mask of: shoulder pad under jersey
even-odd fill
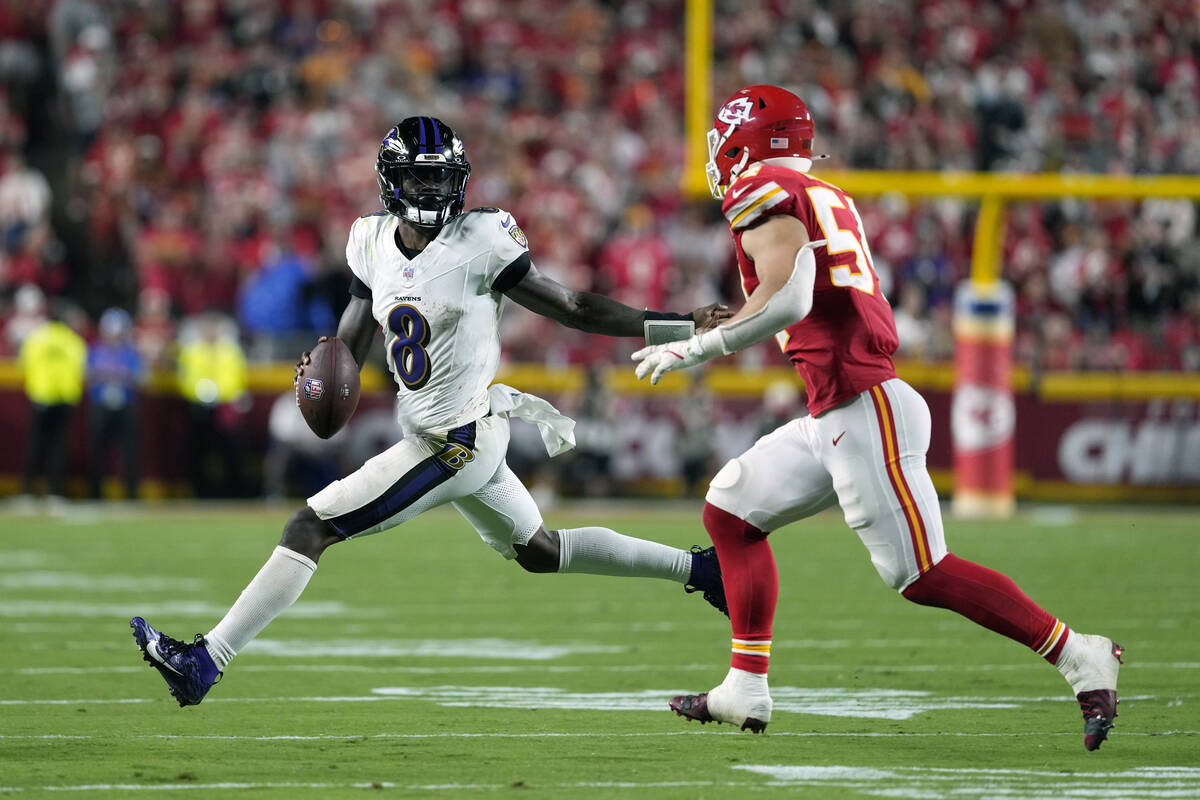
[[[749,228],[770,214],[772,209],[788,200],[792,194],[771,178],[763,175],[758,170],[748,171],[730,185],[722,204],[722,211],[731,227],[734,231]]]

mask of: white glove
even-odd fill
[[[792,272],[787,282],[766,300],[765,305],[754,313],[735,322],[725,324],[682,341],[647,347],[633,353],[632,358],[637,362],[636,375],[639,380],[650,374],[652,384],[656,384],[666,372],[690,367],[717,356],[730,354],[764,340],[805,318],[812,309],[815,272],[814,248],[828,244],[825,239],[807,243],[797,251]]]
[[[633,353],[631,358],[638,363],[635,369],[636,377],[640,380],[650,375],[652,384],[656,385],[664,374],[670,371],[689,368],[717,356],[725,355],[723,341],[718,328],[693,336],[687,340],[646,347]]]

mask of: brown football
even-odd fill
[[[298,379],[295,387],[297,403],[310,429],[320,438],[327,439],[343,427],[354,413],[360,398],[360,382],[359,369],[348,346],[338,338],[334,337],[318,344],[310,353],[311,363],[305,366],[303,374]]]

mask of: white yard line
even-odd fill
[[[527,664],[516,665],[384,666],[332,663],[302,665],[298,664],[238,664],[235,672],[322,672],[378,674],[472,674],[520,673],[641,672],[720,671],[720,666],[711,663],[701,664],[567,665]],[[966,672],[1023,671],[1030,668],[1039,669],[1035,663],[1018,664],[980,664],[958,665],[949,664],[859,665],[851,667],[844,664],[805,665],[791,668],[792,672],[870,672],[874,673],[907,672]],[[136,665],[77,667],[63,666],[27,667],[0,669],[0,674],[41,675],[72,674],[112,674],[144,672],[148,665]],[[1200,662],[1130,662],[1121,669],[1200,670]]]
[[[613,789],[635,789],[712,787],[775,791],[781,788],[820,788],[833,796],[847,789],[883,797],[916,799],[943,796],[949,790],[959,797],[1041,799],[1115,797],[1154,800],[1195,797],[1200,788],[1200,769],[1174,766],[1087,773],[1045,770],[785,765],[734,765],[733,769],[767,778],[761,783],[704,780],[692,781],[581,781],[552,784],[542,787],[564,790],[584,788]],[[405,784],[383,780],[366,782],[300,782],[286,781],[138,784],[134,783],[21,786],[0,786],[0,792],[42,791],[53,792],[219,791],[277,789],[396,789],[427,792],[512,789],[512,783],[473,783]]]
[[[272,665],[254,664],[237,666],[234,671],[241,673],[311,672],[316,673],[409,674],[430,675],[477,674],[576,673],[613,672],[620,673],[658,671],[720,671],[711,664],[671,665],[629,665],[575,666],[536,664],[472,666],[462,665],[439,667],[397,666],[377,666],[333,663],[335,664],[305,665],[288,664]],[[29,667],[0,670],[0,674],[7,673],[29,675],[142,673],[149,667],[145,664],[129,666],[77,667]]]
[[[850,790],[881,797],[920,800],[933,797],[991,798],[1010,798],[1024,800],[1061,800],[1068,797],[1089,800],[1100,797],[1121,798],[1125,800],[1164,800],[1168,798],[1192,798],[1200,796],[1200,768],[1179,766],[1142,767],[1118,771],[1074,772],[1047,770],[909,767],[875,767],[815,765],[734,765],[733,769],[770,777],[768,786],[817,789],[831,796]]]
[[[197,591],[206,587],[204,580],[193,578],[164,578],[110,574],[96,574],[43,570],[26,570],[7,574],[0,572],[0,588],[30,590],[60,589],[73,591],[120,592],[134,594],[150,591],[169,591],[174,592]]]
[[[195,790],[206,791],[226,790],[303,789],[325,790],[336,789],[361,789],[365,790],[394,789],[412,791],[450,792],[468,790],[510,790],[514,788],[512,783],[484,783],[404,784],[387,781],[336,783],[332,782],[230,782],[208,783],[46,785],[25,787],[0,786],[0,792],[20,792],[25,790],[55,792],[124,792],[178,790],[183,791]],[[539,784],[537,788],[550,788],[566,790],[583,788],[618,789],[705,787],[734,787],[745,790],[766,790],[767,785],[725,781],[656,781],[652,782],[606,781],[602,782],[575,782],[552,784]]]
[[[388,733],[364,734],[318,734],[310,735],[288,734],[266,735],[184,734],[133,734],[124,736],[72,734],[0,734],[0,740],[110,740],[116,738],[127,740],[165,740],[270,742],[281,741],[346,741],[369,740],[485,739],[652,738],[688,736],[746,736],[741,731],[730,729],[694,728],[674,731],[609,733],[605,732],[532,732],[520,733],[486,732]],[[1007,733],[985,732],[853,732],[771,731],[767,736],[802,738],[919,738],[946,737],[969,738],[1078,737],[1078,732],[1019,732]],[[1152,732],[1119,732],[1122,737],[1200,736],[1200,730],[1172,730]]]
[[[56,600],[28,599],[18,599],[0,602],[0,618],[42,618],[47,617],[128,619],[136,615],[152,618],[170,617],[175,618],[220,618],[229,609],[227,605],[195,600],[148,603],[134,599],[121,603],[108,602],[104,603]],[[313,602],[299,601],[288,610],[288,615],[298,619],[317,619],[383,616],[387,611],[383,609],[351,608],[340,602]]]
[[[574,693],[552,687],[441,686],[437,687],[383,687],[372,690],[375,694],[339,696],[209,697],[205,703],[344,703],[425,700],[445,705],[466,707],[539,708],[557,708],[591,710],[658,710],[659,702],[681,691],[677,689],[647,690],[628,692]],[[959,696],[941,697],[928,692],[889,690],[847,690],[836,688],[775,687],[771,692],[777,699],[776,710],[788,711],[789,698],[807,703],[817,699],[835,702],[928,701],[936,705],[936,709],[981,706],[1009,707],[1021,703],[1072,703],[1073,698],[1061,696]],[[81,698],[73,699],[39,698],[0,699],[0,706],[78,705],[136,704],[162,702],[156,698]],[[1153,695],[1123,696],[1124,701],[1147,701],[1159,699]],[[512,698],[501,705],[495,704],[506,695]],[[794,713],[816,713],[806,705],[805,710]],[[513,695],[525,691],[524,697]]]
[[[120,699],[0,699],[0,706],[45,705],[92,705],[115,704],[133,704],[155,702],[155,700],[144,698],[124,698]]]
[[[1011,709],[1038,702],[1073,704],[1070,694],[1043,696],[987,696],[947,695],[927,691],[868,688],[774,686],[771,693],[776,711],[849,718],[903,720],[929,712],[954,709]],[[660,711],[666,698],[683,693],[671,685],[636,691],[580,691],[546,686],[440,685],[379,687],[370,690],[376,695],[432,702],[448,707],[525,709],[562,709],[593,711]],[[1148,696],[1126,696],[1124,700],[1155,699]]]
[[[334,657],[405,658],[415,657],[438,658],[461,658],[491,660],[548,661],[572,655],[611,654],[626,652],[629,647],[622,645],[595,644],[588,642],[549,642],[493,637],[454,639],[369,639],[357,638],[335,639],[257,639],[246,646],[242,653],[290,658]]]

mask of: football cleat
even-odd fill
[[[1124,648],[1103,636],[1082,634],[1072,631],[1057,665],[1071,686],[1080,705],[1085,722],[1084,740],[1085,748],[1090,751],[1097,750],[1106,738],[1117,714],[1117,681]]]
[[[771,716],[772,702],[768,694],[753,698],[740,694],[726,682],[709,692],[693,695],[676,696],[669,701],[669,706],[677,715],[706,724],[711,721],[736,725],[743,731],[749,730],[753,733],[764,733]]]
[[[697,545],[691,546],[692,560],[691,571],[687,582],[684,586],[686,593],[702,592],[705,600],[725,616],[730,616],[726,600],[720,566],[714,546],[704,549]]]
[[[1115,690],[1094,690],[1076,695],[1085,720],[1084,739],[1085,748],[1089,751],[1097,750],[1107,737],[1109,731],[1114,725],[1113,720],[1117,715],[1116,707],[1118,702]]]
[[[217,668],[206,648],[204,638],[197,634],[193,643],[186,643],[167,636],[155,629],[140,617],[135,617],[129,621],[134,637],[145,661],[158,670],[166,682],[169,690],[181,707],[199,704],[213,685],[218,682],[222,674]]]
[[[709,713],[707,709],[707,702],[708,692],[695,695],[682,695],[673,697],[669,702],[669,707],[679,716],[685,717],[689,722],[693,720],[699,721],[703,725],[715,720]]]

